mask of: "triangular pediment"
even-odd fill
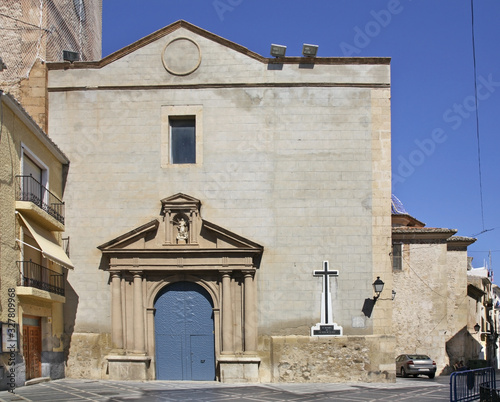
[[[161,222],[156,219],[123,234],[97,247],[104,253],[135,250],[154,251],[160,252],[175,251],[181,251],[205,252],[209,250],[245,250],[249,251],[262,252],[263,247],[256,243],[239,235],[210,222],[203,220],[198,239],[198,244],[192,245],[165,244],[162,234],[161,226]]]
[[[182,193],[178,193],[161,200],[162,208],[160,213],[162,217],[149,222],[125,233],[97,247],[104,253],[129,252],[134,250],[138,251],[162,253],[181,252],[185,253],[190,252],[196,253],[214,251],[234,251],[239,250],[252,253],[262,253],[263,247],[256,243],[236,233],[201,218],[199,214],[201,201],[191,196]],[[183,232],[181,233],[179,228],[181,219],[183,223]]]
[[[200,213],[201,201],[191,196],[182,193],[178,193],[161,200],[162,208],[160,213],[161,218],[155,219],[123,234],[99,246],[104,258],[108,263],[101,264],[101,269],[121,270],[125,271],[135,266],[134,270],[166,271],[208,271],[235,270],[244,271],[253,270],[259,267],[263,251],[262,246],[236,233],[201,218]]]
[[[147,240],[155,236],[160,222],[156,219],[123,234],[97,247],[99,249],[104,252],[128,249],[143,249]]]
[[[178,193],[174,195],[161,200],[162,206],[162,210],[169,209],[195,209],[199,211],[199,208],[201,204],[200,200],[182,193]]]
[[[263,247],[256,243],[230,231],[214,224],[210,222],[203,220],[202,232],[202,236],[211,236],[211,238],[216,240],[212,242],[215,243],[219,249],[246,249],[251,250],[262,251]]]
[[[205,30],[184,20],[179,20],[148,35],[129,45],[105,57],[99,61],[89,62],[75,62],[68,65],[68,63],[49,63],[51,68],[102,68],[139,50],[180,30],[188,31],[198,36],[217,43],[227,48],[247,56],[252,59],[256,60],[263,63],[267,63],[269,59],[251,51],[247,48],[236,43]]]
[[[179,20],[171,24],[117,51],[102,59],[100,63],[101,65],[105,65],[127,55],[132,52],[173,33],[181,29],[185,29],[195,34],[218,43],[224,46],[246,55],[254,59],[265,63],[268,59],[236,43],[205,30],[184,20]]]

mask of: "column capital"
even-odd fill
[[[142,277],[144,272],[141,270],[131,270],[129,271],[134,277],[134,278],[138,277]]]

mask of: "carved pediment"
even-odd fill
[[[161,200],[162,208],[162,215],[164,215],[166,210],[194,210],[198,211],[201,205],[201,201],[195,198],[182,193],[178,193],[174,195]]]
[[[261,254],[263,250],[262,246],[235,233],[205,220],[201,219],[200,214],[201,202],[197,199],[181,193],[161,200],[162,207],[161,212],[163,219],[155,219],[121,235],[97,247],[105,254],[130,253],[145,254],[143,253],[165,254],[216,253],[241,251],[248,255]]]
[[[115,238],[97,247],[103,252],[130,249],[144,249],[147,240],[155,237],[160,221],[156,219]]]

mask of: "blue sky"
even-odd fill
[[[496,284],[500,279],[500,188],[498,174],[500,170],[499,146],[500,118],[500,2],[496,0],[474,0],[474,24],[478,102],[478,118],[476,122],[471,0],[181,0],[103,0],[103,57],[173,22],[182,19],[268,57],[271,43],[287,45],[287,56],[300,56],[303,43],[319,44],[318,56],[391,57],[392,95],[392,146],[393,192],[403,203],[408,212],[431,227],[458,228],[458,235],[477,237],[477,242],[469,248],[469,254],[474,257],[473,265],[480,268],[491,256]],[[482,186],[480,186],[479,153],[480,158]],[[479,148],[476,126],[477,122],[479,127]]]

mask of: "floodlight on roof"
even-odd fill
[[[283,57],[285,56],[287,47],[282,45],[280,45],[272,44],[270,54],[275,57]]]
[[[306,57],[316,57],[316,56],[318,49],[318,45],[307,44],[303,44],[302,54]]]
[[[75,61],[79,61],[80,57],[80,54],[77,52],[70,51],[66,50],[63,50],[63,60],[71,62],[71,63]]]

